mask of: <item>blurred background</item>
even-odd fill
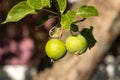
[[[44,12],[42,12],[36,15],[29,15],[19,21],[14,23],[0,24],[0,80],[65,80],[63,79],[55,79],[48,77],[50,78],[42,78],[47,76],[43,75],[45,74],[49,76],[49,73],[46,72],[46,70],[52,72],[52,70],[50,71],[51,67],[52,69],[54,65],[48,57],[46,56],[44,48],[46,43],[49,38],[49,36],[48,32],[51,27],[54,26],[57,20],[54,18],[50,18],[43,26],[39,27],[40,28],[36,30],[36,28],[35,24],[36,24],[38,20],[40,20],[42,15],[46,13]],[[93,80],[120,80],[120,33],[120,27],[115,28],[118,30],[119,30],[118,32],[112,41],[107,44],[112,44],[108,46],[110,47],[103,53],[106,53],[103,58],[94,74]],[[93,1],[90,0],[89,2],[86,0],[84,2],[81,0],[81,2],[83,2],[78,4],[79,0],[68,0],[68,5],[67,9],[71,8],[74,9],[76,9],[72,7],[77,4],[77,5],[86,4],[86,3],[89,4],[91,2],[90,1],[93,2],[92,4],[96,4],[100,15],[101,17],[101,13],[102,13],[106,14],[107,12],[102,12],[102,9],[105,7],[106,9],[109,9],[109,6],[112,5],[112,0],[102,1],[104,0],[95,0]],[[16,4],[20,1],[23,1],[21,0],[0,0],[0,23],[4,21],[9,10]],[[119,7],[114,9],[114,7],[110,7],[111,12],[114,11],[116,11],[116,17],[112,20],[113,22],[107,21],[106,20],[105,25],[109,25],[109,27],[111,27],[120,26],[120,9]],[[97,22],[99,23],[93,23],[96,24],[104,24],[104,20],[109,19],[113,13],[108,12],[110,15],[107,15],[102,21],[102,23],[98,18]],[[102,28],[98,26],[96,29],[100,29],[99,31],[104,34],[104,30],[101,29]],[[97,5],[98,2],[99,4],[99,5],[103,4],[105,5],[101,7],[100,8]],[[118,0],[118,2],[114,0],[117,6],[119,1],[120,4],[120,1]],[[61,63],[66,60],[68,58],[66,58],[62,60]],[[49,14],[49,17],[51,17],[55,15]],[[72,79],[65,79],[68,80],[74,80]],[[94,33],[97,35],[97,34],[95,31]],[[40,77],[38,77],[39,75],[40,73]],[[60,65],[57,67],[59,68]],[[54,11],[56,10],[54,9],[53,9]],[[107,37],[106,35],[105,39]],[[60,63],[60,61],[58,61],[59,63]],[[105,6],[107,6],[107,8],[106,7]]]

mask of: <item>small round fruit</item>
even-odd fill
[[[47,43],[45,47],[46,55],[47,53],[48,57],[54,60],[56,60],[62,58],[66,53],[66,48],[65,44],[62,40],[56,39],[50,39]]]
[[[76,54],[80,54],[86,51],[87,47],[87,40],[80,34],[76,35],[73,35],[67,38],[66,43],[66,47],[69,52],[72,53]]]

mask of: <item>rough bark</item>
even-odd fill
[[[120,17],[119,13],[120,9],[120,0],[85,0],[80,0],[71,8],[73,9],[77,9],[78,7],[78,6],[86,4],[95,6],[98,10],[99,12],[99,16],[94,18],[90,18],[85,21],[85,22],[78,24],[81,30],[83,26],[84,27],[87,27],[91,25],[94,26],[94,30],[93,33],[97,41],[96,45],[91,49],[89,50],[84,54],[77,56],[69,54],[66,55],[63,59],[59,60],[54,63],[52,68],[45,69],[45,70],[37,75],[35,76],[37,77],[33,79],[36,80],[92,80],[92,76],[97,68],[99,64],[103,59],[106,54],[106,53],[115,39],[119,34],[120,30]],[[70,32],[65,32],[63,33],[67,35],[66,36],[70,35],[68,33]]]

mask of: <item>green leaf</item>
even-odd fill
[[[71,24],[70,29],[71,31],[76,32],[79,30],[78,26],[75,24]]]
[[[57,6],[58,9],[61,14],[63,14],[66,8],[67,2],[67,0],[56,0]]]
[[[92,26],[89,28],[85,28],[81,31],[81,35],[83,35],[87,40],[89,49],[93,47],[95,45],[96,41],[93,35],[92,30],[93,32],[93,27]]]
[[[68,11],[67,13],[61,16],[61,25],[63,28],[64,29],[70,29],[70,27],[75,18],[76,14],[76,12],[74,11]]]
[[[43,15],[39,21],[37,23],[35,27],[36,31],[37,30],[43,25],[44,25],[45,22],[49,19],[48,16],[49,15]]]
[[[45,7],[50,7],[51,5],[50,4],[50,0],[27,0],[27,2],[29,5],[30,6],[35,9],[38,9],[39,10]]]
[[[78,8],[78,10],[77,14],[81,16],[79,17],[86,18],[94,16],[98,16],[98,12],[96,8],[92,6],[82,6]]]
[[[6,20],[3,22],[1,23],[4,24],[8,22],[15,22],[20,20],[26,16],[26,15],[31,14],[36,14],[37,13],[33,8],[29,7],[29,6],[26,1],[23,1],[21,2],[16,5],[8,12]]]

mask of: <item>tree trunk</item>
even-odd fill
[[[103,59],[104,57],[107,53],[106,53],[110,47],[113,42],[119,34],[120,30],[120,13],[119,15],[120,7],[120,0],[85,0],[80,0],[75,4],[73,5],[72,9],[76,10],[80,5],[86,5],[86,4],[95,6],[99,12],[99,16],[97,17],[90,18],[85,21],[86,22],[80,23],[78,24],[80,29],[84,28],[82,27],[86,27],[93,26],[94,28],[93,33],[97,41],[96,45],[91,49],[89,50],[84,54],[78,56],[70,54],[68,54],[63,58],[62,59],[57,61],[54,63],[52,68],[45,69],[45,70],[37,75],[35,76],[37,77],[33,79],[36,80],[92,80],[92,77],[99,64]],[[67,36],[69,36],[69,32],[65,32],[63,33]]]

